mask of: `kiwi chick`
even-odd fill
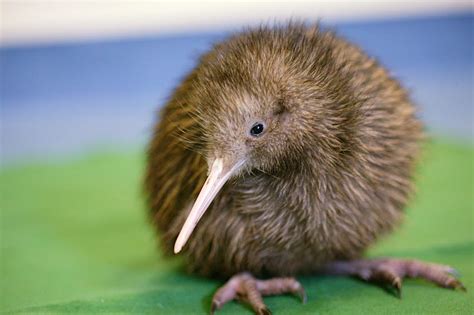
[[[239,33],[216,45],[200,58],[200,62],[176,89],[163,110],[149,146],[146,185],[151,220],[158,230],[165,252],[182,251],[189,271],[209,277],[232,278],[214,294],[211,313],[236,297],[247,301],[256,313],[269,313],[261,296],[291,292],[305,298],[303,287],[292,276],[320,272],[387,282],[400,290],[403,277],[422,277],[444,287],[464,288],[452,275],[451,267],[412,260],[388,259],[362,260],[363,252],[378,239],[399,224],[413,188],[412,178],[424,131],[407,93],[386,69],[356,46],[329,32],[299,23],[291,23],[283,26],[264,26]]]

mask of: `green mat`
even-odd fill
[[[105,313],[204,314],[208,312],[211,296],[220,282],[187,275],[182,272],[182,261],[178,258],[164,259],[157,250],[153,234],[146,221],[140,185],[143,166],[143,156],[139,154],[101,154],[73,161],[8,168],[1,171],[1,276],[0,311],[16,313]],[[462,280],[468,288],[468,293],[442,289],[424,281],[411,279],[404,281],[402,300],[380,287],[354,279],[319,276],[300,278],[308,294],[308,303],[304,306],[293,296],[278,296],[265,298],[265,302],[275,314],[345,314],[372,313],[397,314],[416,313],[437,314],[468,314],[473,312],[474,271],[473,250],[473,148],[442,141],[438,141],[427,146],[426,155],[418,176],[419,192],[410,208],[404,226],[369,252],[370,256],[380,255],[423,259],[452,265],[460,271]],[[248,309],[234,302],[225,306],[218,314],[232,314],[251,313]]]

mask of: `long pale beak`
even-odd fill
[[[237,168],[243,164],[241,163],[237,163],[229,168],[223,160],[219,158],[214,160],[207,178],[181,230],[175,243],[174,250],[175,254],[179,253],[193,231],[195,227],[217,194]]]

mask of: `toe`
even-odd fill
[[[397,276],[393,278],[392,284],[397,290],[401,290],[402,282],[401,278]]]
[[[401,298],[402,281],[402,277],[397,273],[395,269],[378,266],[377,268],[373,269],[369,280],[377,282],[382,284],[391,286],[395,291],[395,295],[400,298]]]

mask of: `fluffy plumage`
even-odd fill
[[[405,90],[376,60],[366,55],[361,49],[330,32],[324,31],[317,27],[294,23],[278,27],[261,27],[239,33],[216,45],[200,59],[199,63],[177,88],[162,111],[149,146],[146,186],[151,219],[161,237],[164,250],[170,252],[192,204],[205,180],[209,161],[217,155],[246,157],[247,163],[221,190],[197,226],[183,251],[190,271],[204,275],[227,277],[246,270],[256,275],[291,275],[313,272],[327,262],[357,258],[382,235],[392,230],[402,220],[403,212],[412,191],[412,177],[422,135],[422,126],[415,116],[415,110]],[[255,121],[265,121],[266,133],[257,139],[250,139],[247,132]]]

